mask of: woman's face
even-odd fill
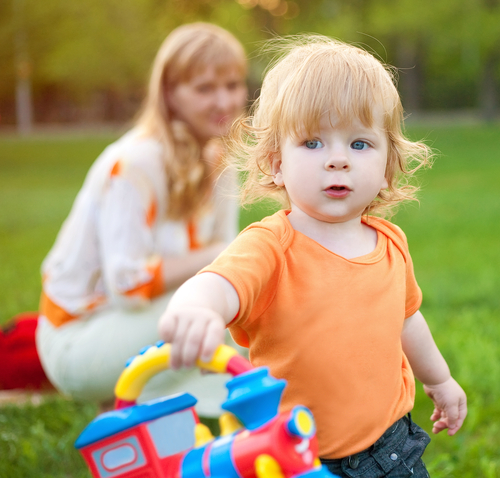
[[[218,72],[214,66],[209,66],[199,74],[194,76],[188,81],[177,85],[167,92],[168,105],[174,116],[188,124],[202,145],[206,143],[209,139],[227,134],[232,123],[241,112],[245,104],[247,95],[247,88],[244,79],[236,68],[228,68]]]

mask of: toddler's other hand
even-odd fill
[[[193,366],[198,358],[204,361],[209,361],[218,345],[224,342],[225,323],[221,316],[208,308],[192,306],[186,306],[172,310],[167,309],[160,319],[159,326],[159,333],[162,340],[172,344],[170,362],[170,369]]]
[[[467,405],[466,394],[457,382],[451,376],[447,381],[434,385],[424,385],[424,392],[431,398],[434,403],[434,410],[430,418],[434,422],[432,432],[436,434],[448,427],[448,435],[452,437],[461,427],[467,414]]]

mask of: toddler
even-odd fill
[[[269,365],[272,375],[288,380],[281,404],[285,411],[300,403],[311,409],[317,422],[320,460],[334,473],[344,477],[428,477],[421,457],[430,437],[411,420],[416,376],[435,405],[432,417],[434,434],[447,428],[450,436],[459,430],[466,415],[466,395],[452,376],[419,309],[423,297],[415,279],[405,234],[384,218],[396,204],[413,197],[416,189],[407,183],[414,171],[429,162],[430,151],[424,144],[407,140],[401,132],[403,109],[390,70],[362,49],[320,36],[296,38],[267,73],[252,116],[233,127],[233,152],[245,169],[242,202],[271,197],[279,199],[285,209],[246,228],[214,262],[179,288],[159,322],[161,338],[172,343],[171,367],[192,366],[198,356],[207,361],[223,339],[226,325],[237,343],[249,348],[249,357],[255,366]]]

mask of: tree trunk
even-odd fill
[[[479,97],[479,102],[481,117],[487,121],[492,121],[496,118],[498,110],[498,94],[495,73],[496,62],[494,57],[490,56],[485,63],[480,84]]]
[[[15,25],[15,55],[16,81],[16,113],[17,129],[20,134],[28,134],[32,131],[33,117],[33,113],[31,89],[31,64],[29,60],[27,36],[25,22],[25,4],[24,0],[14,0],[13,4]]]
[[[421,92],[422,86],[422,82],[421,67],[419,63],[419,55],[417,43],[400,38],[396,40],[397,44],[397,65],[399,72],[399,90],[401,95],[404,108],[410,112],[417,112],[421,110],[422,104],[422,96]]]
[[[31,85],[29,77],[27,78],[18,78],[16,88],[16,107],[17,129],[20,134],[27,135],[31,133],[33,121],[32,108],[32,104]]]

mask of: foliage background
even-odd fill
[[[256,43],[275,34],[292,34],[300,32],[316,32],[359,43],[378,54],[383,60],[400,68],[401,90],[406,108],[410,111],[453,109],[479,109],[483,118],[492,119],[498,114],[500,75],[500,0],[347,0],[81,0],[77,2],[62,0],[3,0],[0,4],[0,106],[1,124],[13,124],[15,120],[15,90],[20,81],[27,80],[31,83],[36,122],[52,122],[125,121],[132,117],[141,101],[151,62],[162,40],[173,28],[181,23],[200,20],[214,22],[232,31],[246,46],[251,58],[250,87],[254,90],[258,88],[263,67],[255,58]]]

